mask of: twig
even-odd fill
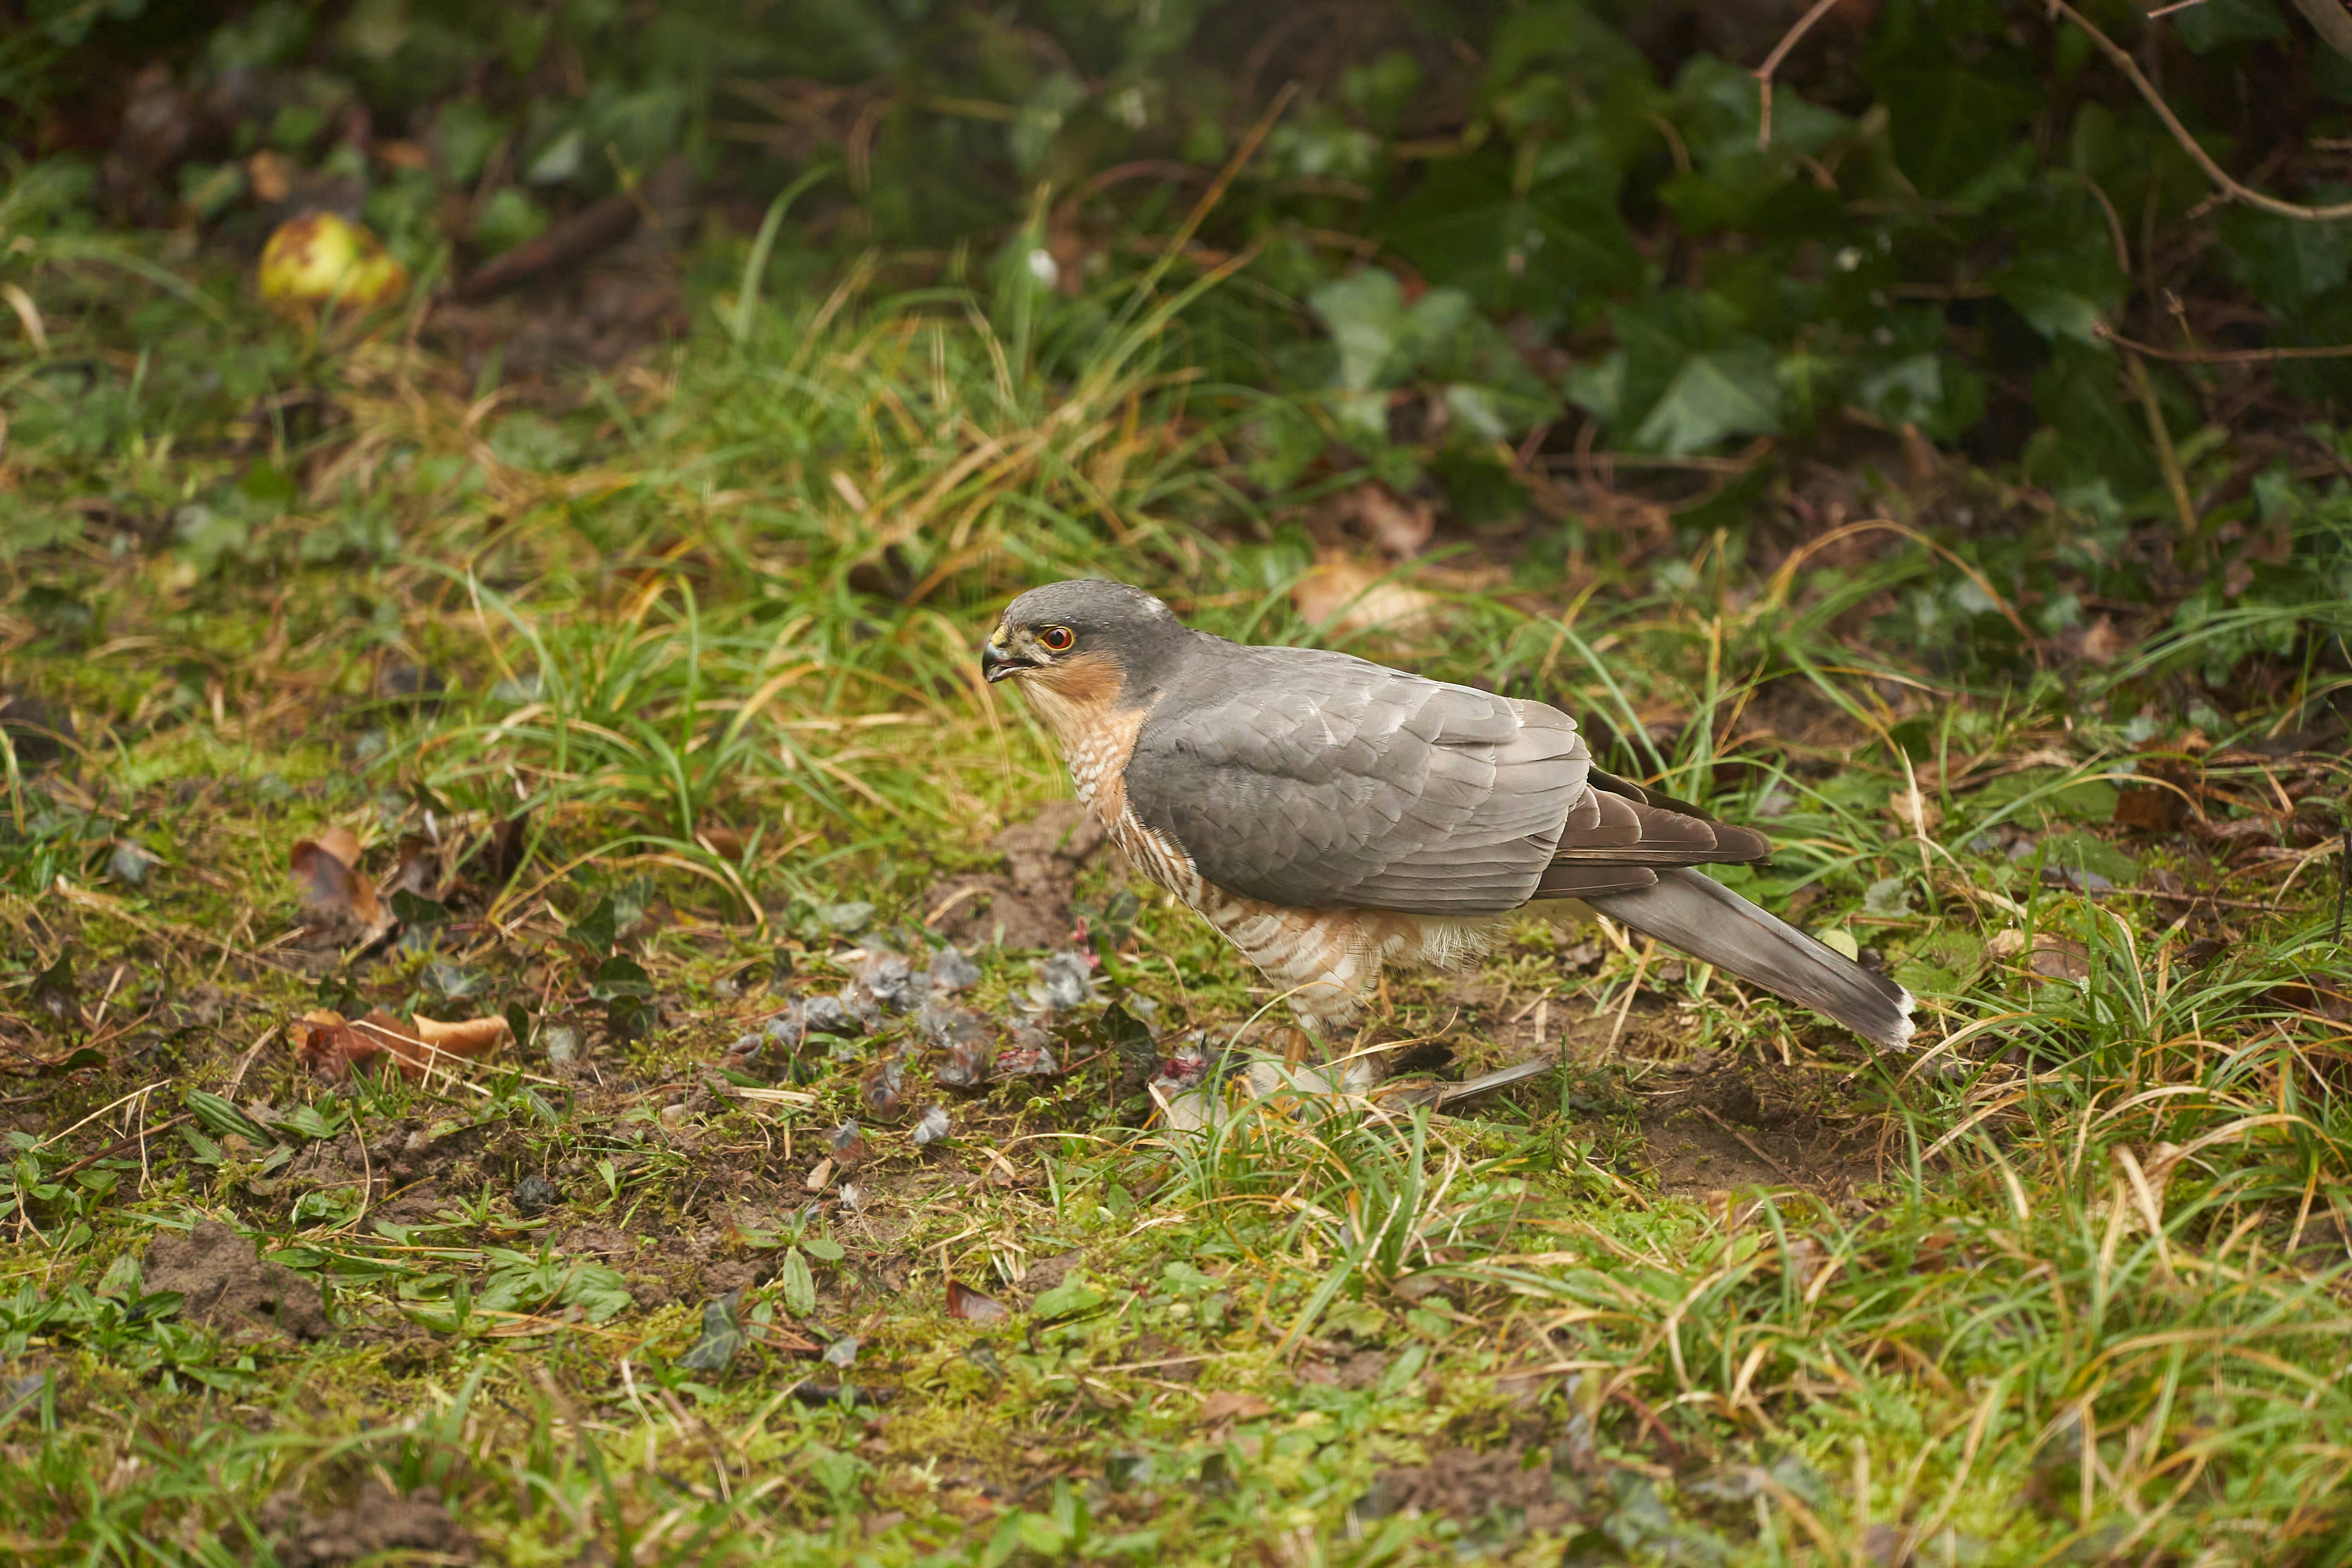
[[[1838,4],[1840,0],[1817,0],[1790,27],[1760,65],[1751,73],[1759,83],[1760,103],[1758,148],[1759,152],[1769,150],[1771,136],[1774,74],[1796,45]]]
[[[2288,906],[2249,900],[2224,899],[2202,893],[2168,891],[2160,889],[2135,889],[2127,890],[2133,894],[2189,904],[2209,903],[2220,907],[2266,912],[2295,912]]]
[[[2352,825],[2345,828],[2342,838],[2342,851],[2339,857],[2339,894],[2330,941],[2340,944],[2344,928],[2347,898],[2352,898]]]
[[[2224,171],[2180,121],[2158,89],[2126,50],[2065,0],[2049,0],[2052,16],[2063,16],[2083,31],[2135,87],[2181,147],[2227,198],[2274,215],[2308,221],[2330,221],[2352,216],[2352,202],[2317,208],[2273,197],[2247,186]]]
[[[542,274],[583,260],[628,237],[638,226],[642,214],[632,194],[618,194],[603,199],[561,221],[538,237],[502,254],[474,271],[452,289],[452,298],[462,302],[484,300],[532,280]]]
[[[1700,1105],[1696,1108],[1707,1120],[1732,1136],[1760,1161],[1791,1184],[1801,1185],[1801,1182],[1779,1161],[1765,1151],[1744,1132],[1733,1127],[1709,1108]]]
[[[2126,338],[2101,322],[2093,326],[2094,334],[2121,348],[2138,354],[2172,363],[2200,364],[2249,364],[2352,357],[2352,345],[2288,346],[2231,351],[2184,351],[2166,349]]]
[[[134,1145],[142,1145],[148,1137],[159,1134],[189,1121],[192,1113],[184,1112],[162,1122],[120,1138],[107,1147],[58,1172],[46,1179],[51,1182],[61,1181],[101,1161],[126,1152]]]

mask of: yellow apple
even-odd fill
[[[259,289],[264,300],[306,311],[333,302],[340,310],[364,310],[396,301],[406,289],[407,272],[370,230],[331,213],[313,212],[299,216],[281,225],[266,244],[259,262]]]

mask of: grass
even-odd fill
[[[2199,619],[2059,679],[2039,634],[1959,649],[1888,629],[1964,584],[2020,627],[1999,550],[1908,524],[1830,563],[1727,534],[1576,584],[1520,539],[1517,581],[1473,549],[1420,570],[1441,629],[1335,632],[1291,597],[1315,559],[1286,524],[1312,499],[1254,491],[1237,461],[1260,398],[1188,371],[1189,291],[1156,276],[1078,305],[1024,294],[1017,272],[988,293],[883,294],[862,275],[811,300],[741,300],[669,363],[524,409],[385,335],[322,346],[160,297],[156,380],[216,330],[260,335],[308,368],[262,420],[230,399],[114,403],[110,434],[75,445],[84,403],[35,357],[9,367],[19,432],[0,492],[70,528],[10,557],[0,681],[72,720],[57,763],[15,732],[1,843],[12,1152],[0,1245],[0,1541],[27,1563],[261,1562],[374,1484],[437,1495],[488,1562],[2346,1563],[2352,1424],[2340,1371],[2352,1224],[2342,944],[2334,929],[2343,758],[2269,747],[2343,689],[2342,605],[2318,592]],[[1278,1095],[1197,1138],[1150,1128],[1090,1006],[1055,1024],[1068,1074],[950,1096],[950,1141],[924,1152],[860,1083],[906,1024],[762,1087],[708,1076],[726,1044],[795,996],[835,990],[856,931],[917,950],[940,876],[994,867],[990,837],[1064,792],[1045,738],[972,665],[992,609],[1026,582],[1090,569],[1153,583],[1213,629],[1346,647],[1571,704],[1622,768],[1771,830],[1775,862],[1728,879],[1895,969],[1927,1003],[1927,1051],[1872,1060],[1819,1022],[1643,946],[1528,923],[1470,977],[1400,979],[1382,1028],[1443,1039],[1469,1068],[1557,1050],[1562,1069],[1462,1115],[1356,1112]],[[298,1066],[286,1025],[324,997],[401,1015],[515,1013],[519,1047],[467,1072],[334,1089]],[[207,1331],[129,1261],[213,1216],[326,1297],[337,1331],[311,1344]],[[1169,1033],[1234,1028],[1273,1001],[1192,919],[1151,893],[1103,939],[1103,987]],[[354,830],[380,877],[415,853],[442,872],[438,912],[363,963],[299,939],[288,849],[329,825]],[[51,327],[102,348],[123,282],[81,273]],[[858,1207],[803,1180],[848,1118],[868,1140]],[[1029,954],[985,951],[972,1006],[1003,1019],[1036,982]],[[950,1280],[1003,1307],[994,1321],[951,1313]],[[1122,884],[1097,865],[1076,892],[1104,911]],[[2343,548],[2313,508],[2313,554]]]

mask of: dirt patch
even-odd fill
[[[1102,830],[1075,800],[1051,803],[1031,822],[1006,828],[992,839],[991,847],[1005,858],[1006,872],[955,875],[934,883],[926,895],[926,910],[938,912],[934,929],[960,945],[988,943],[1012,948],[1052,948],[1068,945],[1074,918],[1070,905],[1076,875],[1103,847]]]
[[[1086,1255],[1083,1250],[1075,1250],[1060,1255],[1030,1262],[1021,1282],[1022,1289],[1037,1294],[1055,1288],[1063,1283],[1071,1271],[1084,1266]]]
[[[1766,1064],[1733,1061],[1704,1053],[1650,1076],[1637,1089],[1645,1103],[1640,1121],[1661,1191],[1676,1196],[1696,1196],[1748,1186],[1800,1187],[1838,1199],[1877,1176],[1877,1161],[1867,1131],[1825,1096],[1814,1074]]]
[[[333,1332],[317,1288],[287,1267],[259,1260],[255,1245],[221,1221],[205,1219],[186,1236],[161,1235],[150,1247],[142,1261],[143,1282],[150,1291],[174,1291],[183,1294],[182,1319],[214,1329],[236,1341],[278,1337],[314,1342]]]
[[[1499,1516],[1517,1515],[1527,1529],[1558,1531],[1579,1521],[1581,1511],[1573,1496],[1564,1497],[1555,1482],[1549,1449],[1516,1443],[1482,1452],[1461,1447],[1433,1450],[1427,1464],[1388,1470],[1375,1482],[1370,1512],[1442,1514],[1469,1523]]]
[[[297,1504],[285,1493],[272,1499],[263,1511],[264,1527],[283,1534],[275,1551],[280,1568],[336,1568],[367,1560],[410,1560],[415,1553],[435,1563],[475,1563],[479,1542],[447,1512],[436,1488],[425,1487],[403,1497],[373,1479],[364,1484],[352,1506],[288,1525]]]
[[[1328,1357],[1301,1362],[1297,1372],[1297,1380],[1359,1391],[1377,1385],[1394,1359],[1387,1352],[1368,1349],[1351,1351],[1335,1346]]]

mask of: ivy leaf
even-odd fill
[[[1752,341],[1690,355],[1628,440],[1633,447],[1671,455],[1686,455],[1706,449],[1727,437],[1774,434],[1780,426],[1781,393],[1769,347]]]
[[[1347,391],[1359,393],[1392,384],[1391,363],[1397,359],[1405,326],[1402,285],[1391,273],[1370,266],[1315,291],[1307,302],[1330,332],[1339,354],[1339,386]]]
[[[2018,146],[2016,132],[2043,102],[2021,54],[1998,51],[1964,64],[1945,54],[1934,60],[1885,67],[1872,74],[1872,81],[1890,115],[1890,139],[1897,165],[1924,196],[1949,199],[2012,156]]]
[[[1941,442],[1955,441],[1983,416],[1986,400],[1985,383],[1965,365],[1936,353],[1910,355],[1862,378],[1853,388],[1854,405],[1892,425],[1913,424],[1932,439]]]
[[[1498,155],[1442,162],[1431,169],[1417,190],[1391,214],[1387,226],[1389,243],[1433,284],[1456,286],[1487,311],[1524,310],[1539,316],[1589,312],[1612,293],[1638,287],[1644,268],[1617,208],[1618,174],[1596,160],[1580,163],[1517,191],[1512,163]]]
[[[2234,207],[2216,218],[2229,268],[2267,305],[2287,313],[2345,282],[2352,268],[2352,221],[2309,222]],[[2341,201],[2341,191],[2314,192],[2315,200]]]
[[[741,1294],[740,1289],[705,1305],[700,1334],[696,1343],[678,1359],[677,1366],[700,1372],[723,1373],[741,1349],[747,1338],[737,1315]]]
[[[2129,280],[2116,258],[2105,212],[2091,191],[2077,180],[2050,175],[2002,200],[1993,216],[2011,232],[2015,259],[1990,279],[2004,300],[2046,338],[2070,337],[2085,343],[2098,344],[2097,326],[2122,307],[2129,292]]]

